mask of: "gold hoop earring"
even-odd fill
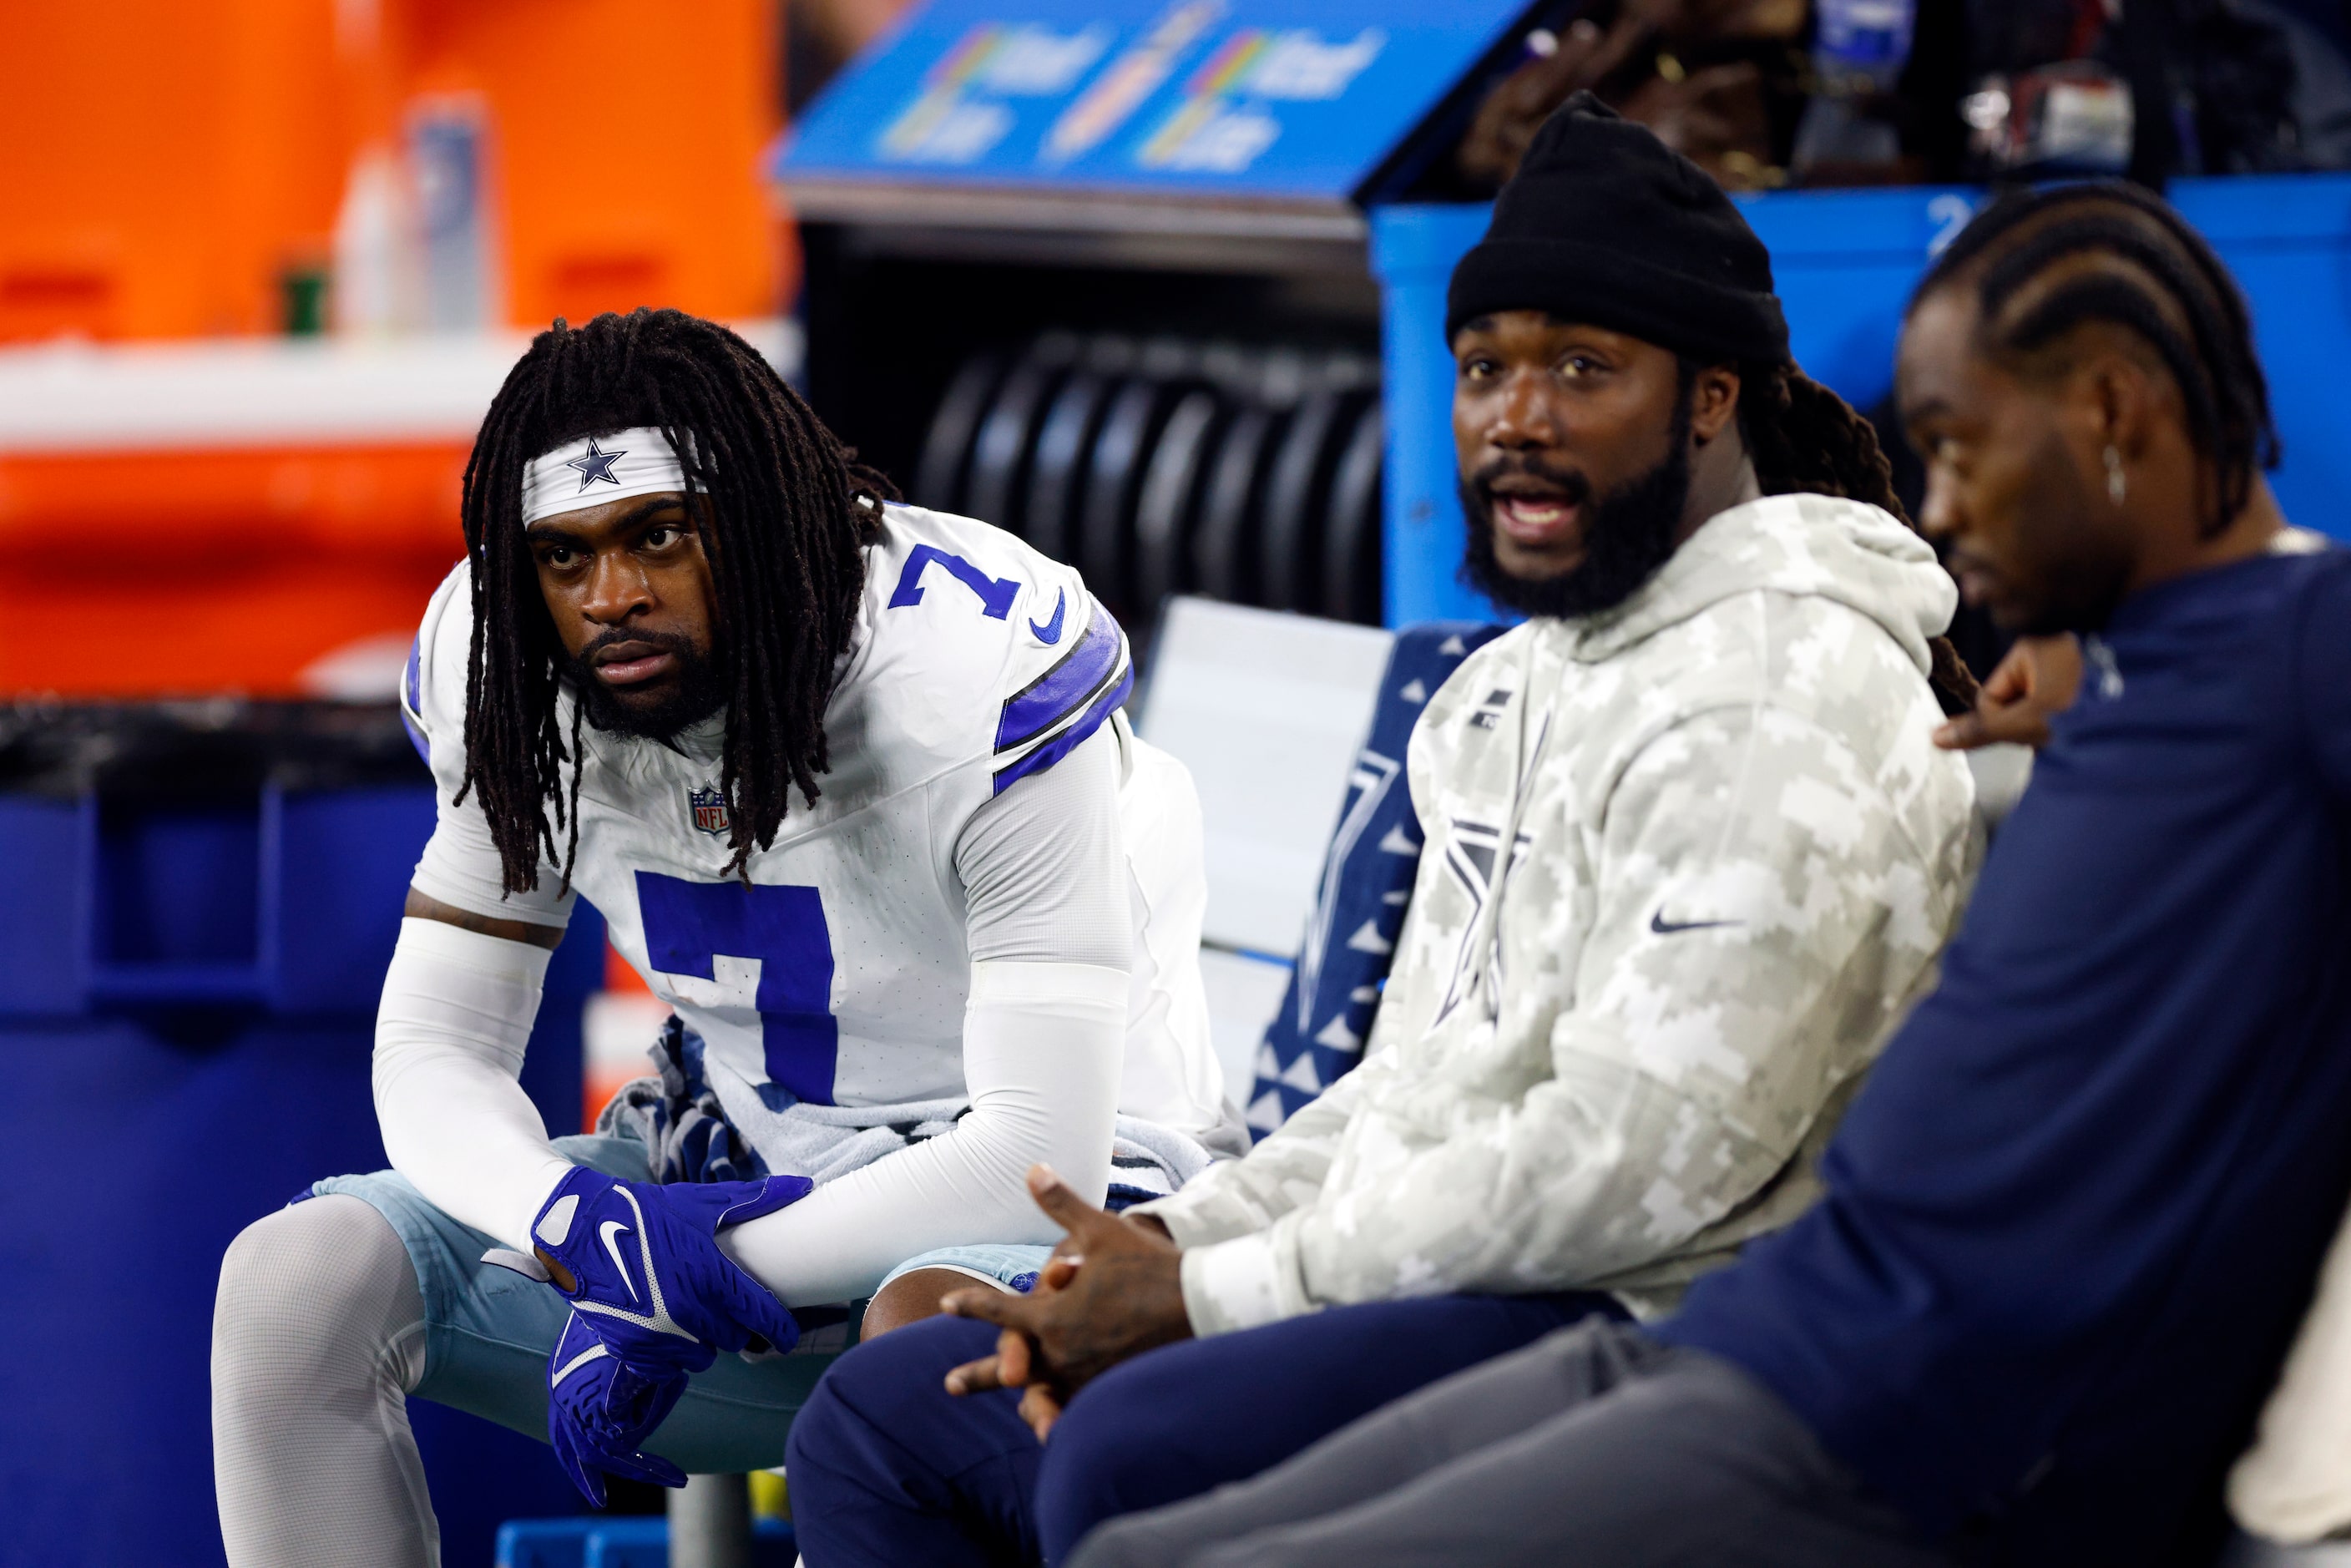
[[[2105,449],[2103,456],[2106,474],[2106,488],[2111,502],[2117,507],[2123,506],[2126,497],[2126,480],[2120,455],[2116,447],[2110,444]]]

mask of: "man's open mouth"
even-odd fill
[[[1573,542],[1588,498],[1584,488],[1520,476],[1506,476],[1487,486],[1489,507],[1498,530],[1522,548],[1546,549]]]

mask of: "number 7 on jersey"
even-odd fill
[[[838,1051],[838,1023],[830,1011],[834,956],[818,888],[799,885],[743,885],[737,882],[703,883],[639,870],[635,879],[649,967],[663,973],[716,981],[717,957],[758,962],[755,1005],[760,1016],[765,1065],[769,1078],[803,1102],[831,1104]]]

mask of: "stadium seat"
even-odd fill
[[[1417,865],[1418,836],[1402,777],[1406,739],[1423,705],[1467,654],[1502,629],[1471,622],[1433,622],[1394,632],[1190,599],[1171,601],[1155,648],[1137,729],[1188,765],[1199,788],[1206,826],[1208,896],[1202,963],[1220,1061],[1254,1133],[1262,1135],[1355,1063]]]
[[[1393,635],[1384,630],[1178,597],[1168,603],[1145,665],[1146,683],[1136,709],[1137,732],[1186,764],[1197,786],[1205,821],[1207,892],[1202,965],[1218,1055],[1236,1101],[1247,1100],[1260,1038],[1282,998],[1312,909],[1323,851],[1346,797],[1357,751],[1366,735]]]

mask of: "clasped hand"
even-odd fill
[[[1047,1166],[1038,1165],[1028,1173],[1029,1190],[1040,1207],[1066,1231],[1030,1294],[1023,1296],[983,1287],[957,1291],[942,1299],[946,1312],[996,1323],[1000,1330],[996,1354],[955,1368],[945,1381],[949,1394],[961,1395],[1004,1388],[1022,1388],[1020,1414],[1042,1442],[1075,1391],[1120,1363],[1144,1351],[1192,1336],[1180,1284],[1180,1251],[1155,1218],[1114,1216],[1084,1202]]]
[[[660,1185],[623,1181],[577,1166],[559,1183],[533,1222],[531,1257],[495,1250],[484,1259],[546,1280],[569,1301],[573,1310],[549,1363],[550,1441],[571,1479],[593,1504],[603,1505],[605,1471],[674,1486],[684,1483],[675,1467],[641,1448],[685,1391],[689,1375],[707,1368],[721,1352],[791,1349],[798,1325],[780,1302],[716,1245],[719,1231],[783,1207],[811,1189],[806,1177],[771,1176],[755,1182]]]

